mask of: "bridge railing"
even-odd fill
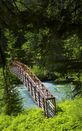
[[[23,83],[27,88],[30,93],[30,94],[35,102],[37,103],[39,107],[41,107],[44,111],[45,115],[48,117],[54,116],[56,112],[56,103],[55,98],[45,86],[36,76],[34,73],[33,74],[29,67],[24,64],[23,64],[18,61],[14,61],[13,63],[12,61],[12,66],[10,68],[11,72],[13,72]]]

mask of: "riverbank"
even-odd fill
[[[45,118],[43,113],[42,110],[38,109],[31,109],[24,111],[17,116],[13,116],[1,115],[0,118],[0,130],[3,131],[14,131],[12,130],[20,131],[18,130],[23,131],[28,131],[26,130],[31,131],[61,131],[59,130],[64,131],[64,130],[73,131],[82,131],[82,98],[75,98],[77,99],[66,101],[64,102],[59,104],[57,108],[58,110],[56,116],[52,117],[54,118],[48,118],[50,119]]]

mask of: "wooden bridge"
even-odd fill
[[[48,117],[53,117],[55,115],[56,111],[56,105],[55,98],[49,91],[41,81],[37,78],[35,74],[33,74],[31,70],[30,71],[29,67],[24,64],[21,63],[17,61],[16,61],[12,62],[12,63],[10,67],[11,72],[15,74],[23,83],[27,88],[34,101],[35,102],[39,105],[38,106],[42,108],[44,112],[44,114]]]

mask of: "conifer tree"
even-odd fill
[[[5,54],[6,50],[3,46],[4,45],[3,42],[3,37],[2,30],[0,30],[0,50],[1,58],[3,69],[4,84],[4,97],[3,95],[5,107],[4,110],[5,108],[5,113],[9,115],[17,115],[22,109],[22,103],[19,97],[19,94],[15,85],[15,83],[14,76],[10,73],[9,66],[9,62],[8,64],[9,61],[7,60],[7,56],[6,52]]]

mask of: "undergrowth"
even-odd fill
[[[82,98],[78,97],[78,98],[73,99],[75,100],[70,100],[60,103],[57,108],[58,109],[57,114],[57,115],[52,118],[46,119],[48,118],[44,117],[43,113],[41,109],[29,109],[24,111],[20,114],[17,116],[10,116],[12,117],[5,115],[1,115],[0,118],[0,130],[3,131],[82,131]]]

